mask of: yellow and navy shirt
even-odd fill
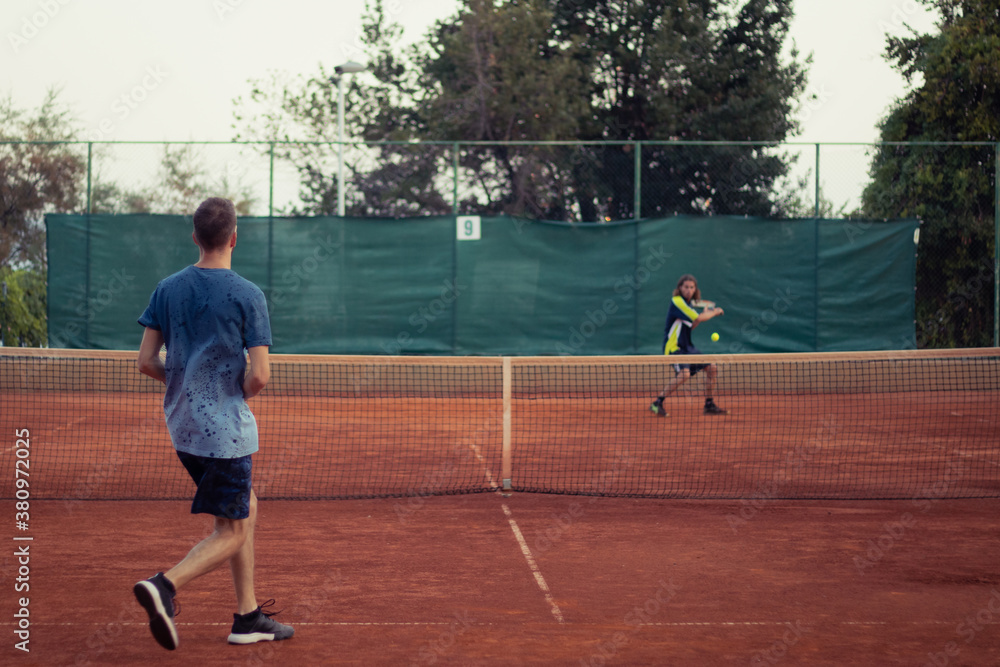
[[[672,297],[671,305],[667,315],[663,346],[665,354],[683,353],[690,354],[699,354],[700,352],[693,344],[691,338],[691,331],[694,320],[698,317],[699,313],[679,295]]]

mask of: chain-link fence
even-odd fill
[[[378,142],[148,142],[0,143],[0,156],[14,154],[20,146],[58,146],[76,155],[81,167],[70,175],[79,180],[80,199],[74,209],[59,212],[188,213],[186,195],[195,198],[209,192],[222,192],[244,203],[246,215],[285,215],[325,205],[320,195],[330,192],[328,205],[335,205],[340,173],[339,159],[342,148],[345,213],[355,217],[396,217],[475,213],[487,215],[514,214],[532,218],[578,222],[616,221],[682,213],[802,217],[863,215],[862,194],[872,183],[873,156],[883,144],[730,142],[649,142]],[[995,195],[998,143],[901,144],[932,147],[936,154],[954,152],[954,160],[981,171]]]
[[[994,346],[1000,340],[997,311],[1000,148],[998,143],[852,144],[741,142],[567,142],[503,143],[471,142],[246,142],[85,142],[43,145],[59,151],[63,162],[55,177],[73,179],[79,196],[73,204],[46,208],[68,213],[190,213],[206,195],[223,195],[235,200],[242,215],[265,216],[335,215],[402,218],[435,215],[502,215],[580,223],[596,223],[680,215],[736,215],[787,219],[820,217],[857,219],[857,233],[863,233],[866,219],[916,217],[922,220],[917,269],[918,317],[915,340],[900,342],[900,347]],[[0,159],[16,165],[30,147],[35,162],[40,144],[0,143]]]

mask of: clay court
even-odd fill
[[[173,654],[157,647],[131,591],[133,583],[173,564],[208,532],[209,519],[189,515],[190,484],[173,455],[156,392],[132,371],[130,353],[67,352],[57,364],[49,352],[3,358],[11,408],[4,413],[5,432],[28,428],[31,446],[4,444],[3,464],[12,471],[17,457],[30,459],[30,527],[8,532],[16,549],[29,544],[30,654],[18,650],[17,593],[10,598],[4,661],[37,665],[176,664],[604,665],[625,664],[985,665],[1000,662],[1000,572],[998,568],[1000,469],[995,361],[969,366],[969,359],[894,361],[886,367],[855,359],[850,373],[769,372],[733,372],[720,401],[732,411],[724,418],[702,417],[697,387],[668,401],[672,417],[660,420],[645,409],[664,377],[662,364],[646,359],[562,363],[551,360],[515,362],[512,376],[499,359],[476,361],[477,375],[455,360],[340,360],[323,365],[292,358],[276,361],[274,385],[252,404],[261,426],[262,450],[255,458],[255,485],[262,500],[257,533],[258,601],[276,597],[280,620],[297,628],[292,641],[246,646],[226,644],[234,600],[228,570],[221,569],[179,591],[181,647]],[[12,548],[0,561],[3,588],[14,591],[21,565]],[[615,369],[597,386],[579,370],[596,364]],[[386,409],[385,386],[411,387]],[[492,383],[513,376],[515,390],[498,391]],[[310,376],[290,370],[310,365]]]
[[[189,516],[186,502],[41,502],[34,505],[31,569],[31,654],[16,652],[10,631],[3,659],[9,664],[66,665],[139,664],[188,665],[322,664],[753,665],[990,665],[1000,656],[999,500],[855,502],[777,501],[761,503],[744,523],[731,521],[748,505],[740,501],[688,501],[492,493],[430,498],[401,514],[405,499],[263,502],[257,530],[258,591],[278,600],[279,619],[297,628],[290,641],[249,646],[226,645],[233,596],[227,570],[217,571],[180,592],[180,648],[172,654],[157,646],[131,593],[132,583],[175,561],[206,532],[207,520]],[[4,588],[11,591],[13,563],[4,564]],[[13,603],[3,624],[10,628]]]

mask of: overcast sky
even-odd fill
[[[60,86],[84,123],[85,135],[101,134],[112,140],[231,140],[232,99],[248,91],[248,80],[275,69],[303,75],[315,73],[320,62],[329,67],[359,56],[354,50],[359,34],[364,0],[315,1],[303,0],[174,0],[168,4],[127,0],[4,0],[0,16],[0,88],[21,107],[36,105],[50,85]],[[932,29],[932,17],[914,0],[797,0],[792,36],[801,52],[814,54],[808,88],[818,97],[803,108],[804,133],[797,139],[812,142],[863,142],[877,138],[875,124],[896,97],[904,92],[902,79],[881,57],[887,30],[901,35],[904,20],[920,30]],[[419,41],[433,21],[454,15],[458,4],[455,0],[385,0],[389,17],[403,25],[405,43]]]
[[[168,3],[127,0],[4,0],[0,14],[0,92],[11,95],[17,107],[30,109],[39,103],[48,87],[57,86],[82,122],[82,138],[121,141],[232,140],[233,99],[250,91],[248,81],[275,69],[294,75],[315,73],[322,62],[327,68],[361,56],[357,50],[364,0],[281,0],[173,0]],[[803,133],[791,140],[809,142],[866,142],[878,139],[876,123],[905,90],[903,80],[882,57],[886,33],[904,34],[904,22],[924,31],[933,29],[933,17],[914,0],[796,0],[792,38],[801,53],[814,55],[807,89],[815,98],[802,101]],[[453,16],[458,6],[457,0],[385,0],[387,15],[404,27],[403,42],[409,44],[422,38],[433,21]]]

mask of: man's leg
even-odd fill
[[[251,491],[249,506],[248,526],[245,539],[241,547],[229,561],[234,583],[239,614],[247,614],[257,609],[258,605],[255,597],[254,584],[254,534],[257,511],[257,496]]]
[[[706,366],[705,370],[706,376],[706,398],[712,399],[717,374],[717,370],[714,364]]]
[[[177,589],[197,577],[212,571],[239,552],[246,540],[249,519],[235,520],[216,516],[214,533],[196,545],[180,563],[166,573],[160,573],[149,579],[137,583],[133,588],[137,601],[149,614],[151,631],[158,644],[170,650],[177,649],[179,638],[173,619],[175,606],[174,599]]]
[[[659,398],[664,398],[668,396],[678,389],[683,384],[689,380],[691,376],[689,368],[682,368],[680,371],[661,393]]]
[[[706,398],[703,413],[709,415],[726,415],[728,411],[716,405],[713,398],[713,393],[717,375],[717,370],[715,365],[709,365],[704,369],[706,376]]]
[[[239,613],[235,614],[231,633],[227,641],[232,644],[250,644],[262,641],[273,641],[291,638],[294,634],[294,628],[275,621],[272,617],[277,613],[268,611],[274,600],[268,600],[262,605],[257,604],[254,589],[254,529],[257,512],[257,497],[251,492],[250,502],[249,529],[245,540],[240,550],[231,558],[230,563],[236,594]]]
[[[685,382],[691,377],[690,371],[687,367],[683,367],[667,385],[650,407],[650,410],[656,415],[662,417],[670,416],[663,407],[663,400],[675,391]]]
[[[215,516],[215,528],[212,534],[194,546],[182,561],[165,573],[166,578],[174,585],[175,589],[179,589],[195,578],[211,572],[231,559],[239,552],[253,531],[252,515],[246,519],[231,519]]]

